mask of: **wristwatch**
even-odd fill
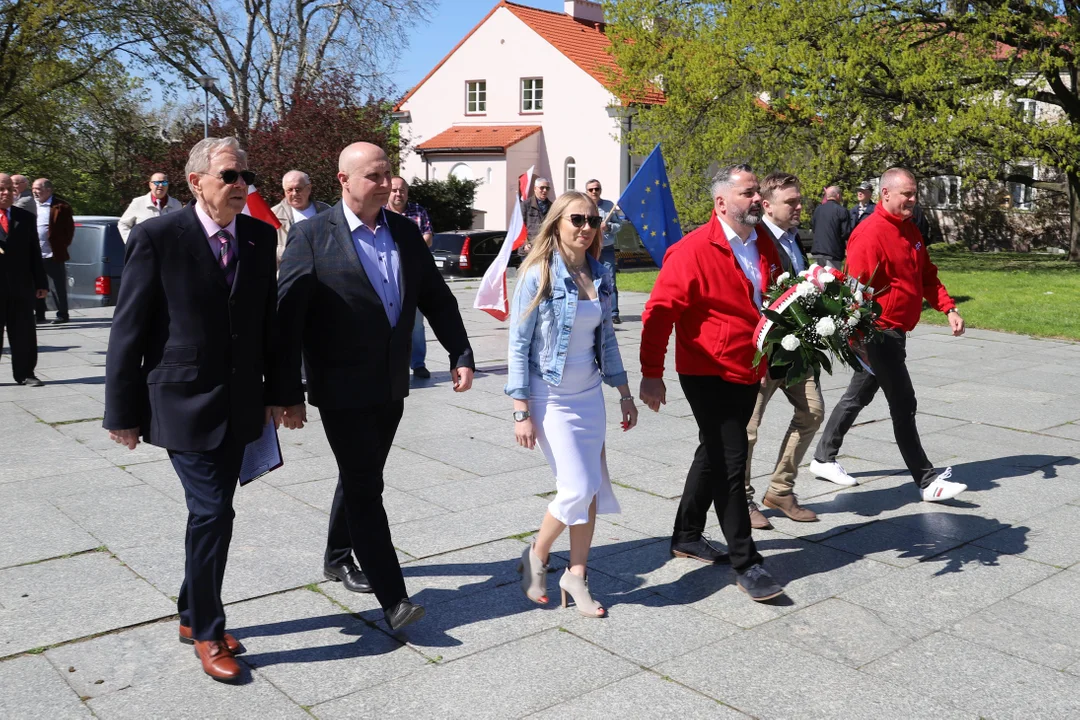
[[[516,422],[522,422],[530,418],[530,413],[527,409],[522,411],[513,411],[513,417]]]
[[[957,313],[958,315],[958,308],[954,307],[946,311],[946,315],[953,313]]]

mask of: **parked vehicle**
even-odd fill
[[[70,257],[66,264],[69,308],[101,307],[115,305],[119,291],[124,259],[125,247],[117,226],[118,217],[106,216],[74,216],[75,232],[69,251]]]
[[[437,267],[446,275],[458,275],[475,276],[482,275],[492,263],[499,252],[506,237],[506,231],[490,230],[468,230],[434,234],[431,250]],[[509,267],[519,266],[522,258],[516,253],[511,253]]]

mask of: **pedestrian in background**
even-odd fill
[[[37,388],[44,384],[34,375],[37,359],[36,329],[33,318],[35,298],[40,299],[46,297],[48,285],[35,228],[35,215],[14,206],[15,190],[11,177],[0,173],[0,347],[6,328],[13,378],[16,383]]]
[[[138,197],[132,200],[118,222],[118,228],[125,244],[133,227],[137,224],[146,220],[180,210],[183,206],[181,202],[169,194],[170,182],[166,174],[161,172],[152,174],[149,183],[149,191],[148,195]]]
[[[69,259],[68,249],[74,237],[74,225],[73,212],[70,205],[54,195],[52,183],[46,178],[39,178],[33,182],[32,191],[36,205],[38,237],[46,274],[49,280],[49,289],[58,313],[52,324],[69,322],[66,263]],[[46,299],[39,298],[36,302],[36,318],[39,323],[46,322]]]
[[[387,208],[415,222],[420,230],[425,242],[430,250],[433,240],[433,228],[426,209],[417,203],[408,201],[409,185],[401,176],[394,176],[391,181],[391,191]],[[426,367],[426,340],[422,314],[417,310],[412,332],[412,349],[410,363],[413,373],[418,379],[430,379],[430,372]]]
[[[603,238],[599,260],[611,276],[613,289],[612,302],[612,324],[621,324],[618,301],[616,243],[617,236],[625,219],[617,210],[613,202],[601,198],[602,186],[598,179],[590,179],[586,184],[586,194],[595,202],[603,220],[600,228]]]
[[[876,206],[872,200],[873,186],[870,182],[863,182],[856,188],[857,202],[850,210],[850,229],[853,231],[858,224],[872,214]]]
[[[847,241],[851,231],[851,222],[849,213],[842,203],[842,190],[837,186],[829,186],[825,191],[824,201],[814,211],[811,223],[813,238],[811,253],[816,262],[828,267],[841,268],[844,262]]]
[[[312,184],[308,174],[298,170],[291,170],[282,177],[283,199],[271,209],[282,225],[277,230],[277,263],[279,267],[286,245],[289,231],[294,224],[302,222],[330,208],[329,204],[311,200]]]
[[[592,199],[581,193],[570,190],[553,203],[522,266],[511,309],[508,374],[505,392],[513,398],[516,442],[529,450],[539,444],[555,476],[557,491],[544,516],[534,542],[523,551],[520,569],[522,587],[530,601],[547,604],[546,577],[551,546],[566,528],[570,527],[570,563],[559,582],[565,608],[571,595],[580,614],[590,617],[606,617],[606,609],[592,598],[587,583],[587,564],[597,513],[616,513],[621,511],[612,489],[605,458],[606,413],[601,381],[619,390],[623,431],[636,427],[638,415],[624,370],[612,322],[613,280],[597,259],[600,251],[602,219]]]
[[[36,203],[30,188],[30,181],[25,175],[17,174],[11,176],[12,181],[15,189],[15,198],[14,206],[32,213],[36,213]]]

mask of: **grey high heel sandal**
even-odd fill
[[[589,592],[587,579],[574,574],[567,568],[561,577],[559,583],[563,608],[568,607],[568,594],[572,597],[577,610],[583,617],[598,618],[607,618],[607,612],[602,605],[594,600]]]
[[[533,545],[529,544],[523,552],[517,571],[522,574],[521,583],[522,589],[528,599],[535,603],[543,605],[548,604],[548,598],[546,590],[546,580],[548,572],[548,566],[540,561],[539,557],[533,552]]]

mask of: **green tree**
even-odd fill
[[[427,210],[435,232],[448,231],[471,228],[473,220],[472,209],[474,203],[476,190],[481,182],[476,180],[463,180],[451,175],[445,180],[421,180],[415,177],[409,183],[409,201],[418,203]]]
[[[1049,192],[1070,191],[1070,258],[1080,262],[1080,94],[1076,48],[1080,47],[1080,6],[1073,0],[1007,0],[964,2],[899,0],[612,0],[607,6],[615,57],[625,74],[622,81],[627,94],[645,82],[661,82],[668,99],[665,105],[639,109],[630,142],[640,151],[660,141],[677,172],[673,184],[681,213],[689,220],[704,221],[709,205],[703,177],[710,164],[743,159],[765,168],[786,168],[800,174],[809,190],[834,182],[846,184],[879,174],[890,165],[903,164],[922,176],[959,175],[969,179],[1018,182]],[[1017,161],[1031,161],[1060,170],[1066,182],[1038,181],[1013,171]],[[1054,109],[1035,120],[1016,109],[1020,99],[1034,99]]]

